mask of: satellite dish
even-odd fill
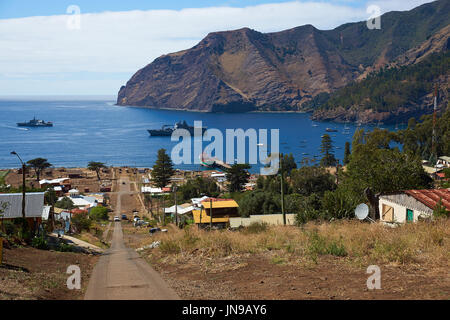
[[[365,203],[361,203],[363,204],[360,204],[356,207],[355,212],[356,217],[360,220],[365,220],[368,216],[369,212],[369,208]]]

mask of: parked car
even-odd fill
[[[121,218],[123,219],[121,220],[128,220],[128,219],[126,214],[122,214]]]
[[[121,221],[119,217],[117,216],[115,216],[114,219],[115,222],[119,221],[120,222]]]
[[[156,228],[151,228],[149,231],[150,234],[153,234],[162,230],[158,227]]]

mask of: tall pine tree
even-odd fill
[[[165,149],[159,149],[156,162],[153,167],[152,176],[153,181],[157,187],[162,188],[166,186],[170,182],[170,178],[174,173],[173,165],[171,158],[167,154]]]
[[[345,144],[344,157],[343,161],[344,165],[347,165],[349,163],[350,159],[351,152],[350,147],[350,142],[347,141]]]
[[[323,166],[327,167],[336,165],[336,160],[334,156],[333,149],[332,141],[331,137],[327,134],[322,135],[322,140],[320,150],[323,156],[320,163]]]

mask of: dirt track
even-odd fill
[[[133,250],[125,247],[123,237],[121,222],[115,222],[111,248],[101,257],[95,267],[86,292],[85,300],[147,300],[178,299],[177,295],[164,281],[159,274]],[[121,196],[126,197],[130,195],[129,186],[129,180],[123,177],[119,182],[119,192],[117,192],[117,199],[115,211],[120,217],[121,209]],[[126,184],[121,184],[123,180]]]

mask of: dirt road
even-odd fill
[[[112,240],[111,248],[102,255],[94,269],[85,295],[85,300],[146,300],[179,299],[175,291],[170,288],[157,272],[134,251],[124,245],[121,222],[114,222],[114,230]],[[117,202],[115,210],[115,214],[120,216],[121,212],[121,196],[127,196],[131,193],[129,189],[130,184],[128,178],[121,178],[119,181],[119,190],[117,193]]]

